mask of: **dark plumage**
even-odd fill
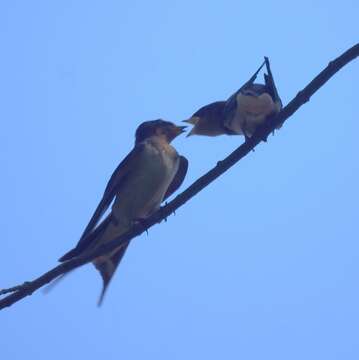
[[[159,208],[163,200],[177,190],[182,183],[186,174],[189,162],[174,149],[170,144],[173,139],[184,131],[184,127],[162,120],[155,120],[143,123],[137,128],[135,136],[135,146],[115,170],[108,183],[103,196],[90,221],[83,233],[76,247],[61,257],[59,261],[66,261],[74,257],[84,255],[90,251],[120,236],[131,228],[133,222],[148,217]],[[93,263],[102,276],[103,288],[99,302],[101,303],[106,290],[113,275],[129,244],[124,244],[110,253],[96,258]],[[101,221],[103,216],[112,203],[110,214]]]
[[[264,84],[253,83],[260,67],[250,81],[243,86],[225,101],[218,101],[207,105],[201,108],[197,111],[185,122],[190,123],[193,127],[187,136],[195,135],[216,136],[224,134],[231,135],[245,135],[245,137],[251,137],[258,126],[262,124],[268,117],[280,111],[282,107],[282,103],[275,86],[269,63],[266,58],[267,70],[268,74],[264,74]]]

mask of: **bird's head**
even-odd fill
[[[186,137],[193,135],[217,136],[225,133],[223,125],[223,112],[226,102],[224,101],[218,101],[205,106],[201,108],[197,111],[188,119],[183,121],[192,125],[193,127]]]
[[[150,121],[143,122],[137,129],[135,136],[136,140],[136,144],[141,142],[153,136],[157,136],[163,139],[169,143],[175,138],[179,135],[185,131],[186,126],[177,126],[171,122],[165,121],[161,119]]]

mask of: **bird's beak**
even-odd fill
[[[186,136],[187,137],[188,137],[195,134],[196,132],[196,125],[200,119],[201,118],[197,116],[193,116],[188,119],[182,121],[189,124],[190,124],[194,126],[191,130]]]
[[[181,121],[192,125],[197,125],[195,124],[199,121],[199,117],[195,116],[193,116],[188,119]]]
[[[185,132],[185,128],[186,130],[187,126],[175,126],[174,129],[174,133],[175,137],[176,137],[181,134]]]
[[[195,127],[191,129],[191,131],[185,136],[187,137],[191,136],[195,134],[195,130],[196,128]]]

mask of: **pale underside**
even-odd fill
[[[235,115],[229,125],[230,129],[234,131],[238,134],[244,134],[248,136],[252,136],[258,126],[262,124],[269,115],[279,111],[278,105],[274,102],[269,94],[265,93],[258,96],[250,96],[239,93],[237,96],[237,107]]]
[[[136,219],[146,218],[159,208],[163,200],[165,194],[174,177],[177,172],[179,165],[179,159],[177,154],[173,147],[169,145],[165,150],[160,150],[156,147],[149,144],[133,166],[131,173],[130,179],[124,183],[116,197],[111,212],[113,220],[107,227],[102,235],[96,242],[92,248],[100,245],[114,239],[127,231]],[[117,250],[108,255],[96,259],[96,263],[102,262],[108,257],[113,255]]]

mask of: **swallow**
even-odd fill
[[[225,101],[218,101],[207,105],[201,108],[197,111],[188,119],[183,121],[194,126],[186,136],[196,135],[215,136],[226,134],[229,135],[244,135],[246,139],[252,136],[256,130],[258,126],[264,123],[267,118],[275,114],[279,113],[282,108],[282,103],[277,91],[270,68],[269,61],[266,57],[265,61],[248,82],[238,90]],[[268,74],[264,74],[264,84],[253,83],[264,64],[266,64]]]
[[[135,135],[135,144],[133,149],[116,168],[108,183],[101,200],[75,248],[66,253],[58,260],[62,262],[80,256],[121,235],[130,229],[135,222],[148,217],[160,208],[161,203],[165,200],[179,188],[185,178],[188,167],[188,161],[184,156],[180,156],[170,142],[183,132],[186,126],[177,126],[170,122],[159,119],[142,123],[137,129]],[[98,304],[101,304],[109,284],[116,270],[128,247],[128,243],[106,254],[95,259],[92,263],[101,274],[103,285]],[[101,221],[110,204],[113,203],[109,214]]]

